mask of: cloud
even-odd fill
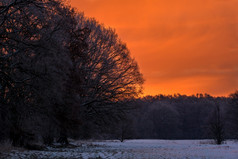
[[[237,0],[148,0],[97,0],[93,1],[85,0],[71,0],[73,6],[75,6],[80,10],[85,12],[86,16],[94,17],[107,26],[114,27],[122,40],[126,42],[132,54],[138,62],[142,72],[146,78],[145,91],[148,94],[153,94],[169,92],[170,93],[177,92],[181,92],[189,94],[202,91],[206,91],[215,95],[225,95],[238,88],[237,76],[238,58],[238,12],[237,8],[238,4]]]

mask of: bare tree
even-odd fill
[[[143,79],[136,62],[132,57],[131,59],[130,53],[125,44],[121,42],[114,30],[105,27],[93,19],[87,19],[81,13],[78,17],[78,22],[79,28],[86,28],[90,31],[87,39],[86,40],[88,47],[88,49],[84,51],[84,55],[88,58],[85,60],[78,60],[77,62],[79,65],[80,73],[83,74],[81,81],[82,82],[79,95],[80,99],[81,109],[86,111],[86,116],[104,116],[105,114],[110,115],[116,117],[116,115],[112,113],[115,112],[120,113],[126,107],[122,108],[122,106],[119,107],[117,102],[122,100],[127,99],[138,96],[142,90]],[[119,110],[115,110],[118,108]]]
[[[237,139],[238,137],[238,132],[237,134],[238,130],[238,91],[234,92],[236,93],[233,93],[229,96],[230,100],[229,106],[227,112],[227,116],[229,124],[229,130],[232,136]]]
[[[222,144],[225,139],[224,134],[224,122],[222,116],[221,109],[219,103],[215,103],[215,109],[214,111],[211,119],[209,128],[212,136],[214,139],[217,145],[218,143],[218,145]]]
[[[4,0],[0,2],[0,98],[0,102],[1,117],[5,120],[1,121],[0,127],[7,121],[9,126],[0,134],[9,134],[15,145],[25,146],[29,141],[24,141],[28,136],[30,141],[35,135],[43,136],[45,143],[50,144],[55,136],[59,136],[59,142],[66,144],[68,135],[72,134],[79,124],[86,121],[81,116],[88,118],[92,122],[102,119],[104,122],[108,122],[112,119],[119,119],[123,114],[123,110],[128,106],[121,104],[123,100],[138,96],[141,93],[143,81],[142,75],[135,60],[131,58],[130,53],[125,44],[121,42],[116,33],[111,29],[107,29],[92,19],[88,19],[83,16],[64,4],[62,0]],[[52,131],[45,131],[50,127]]]
[[[70,72],[72,66],[72,62],[70,57],[69,42],[71,38],[69,31],[73,29],[75,21],[75,15],[74,11],[64,5],[61,1],[22,0],[1,1],[0,14],[1,25],[0,30],[0,65],[0,74],[1,78],[0,83],[0,89],[1,107],[7,111],[10,133],[15,145],[24,145],[24,142],[19,141],[24,135],[30,132],[35,134],[41,130],[43,131],[44,122],[36,121],[41,120],[50,119],[49,122],[53,122],[55,126],[61,128],[62,123],[59,119],[56,112],[59,112],[73,99],[68,96],[66,101],[65,99],[67,92],[66,90]],[[74,109],[68,105],[69,109],[66,111]],[[30,123],[34,121],[36,123]]]

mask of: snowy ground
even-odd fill
[[[124,159],[188,159],[238,159],[238,142],[232,141],[228,141],[222,145],[217,145],[211,144],[210,140],[128,140],[122,143],[118,141],[97,141],[99,142],[79,141],[73,143],[80,147],[74,148],[50,148],[46,151],[13,151],[9,154],[2,154],[3,158],[11,159],[24,158],[36,159],[41,158],[55,158],[62,159],[67,158],[98,159],[102,158],[115,159],[123,158]]]

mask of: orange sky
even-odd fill
[[[238,89],[238,0],[71,0],[71,4],[79,10],[84,12],[86,16],[95,17],[99,22],[116,29],[119,36],[122,40],[127,43],[133,57],[135,57],[146,80],[144,87],[144,91],[145,95],[166,94],[171,94],[178,93],[191,95],[197,93],[208,93],[215,96],[226,95],[233,92]]]

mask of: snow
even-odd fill
[[[148,159],[170,159],[168,158],[179,159],[187,158],[196,159],[238,159],[238,142],[232,141],[226,141],[226,143],[219,145],[212,144],[211,140],[127,140],[122,143],[119,141],[107,140],[109,141],[76,141],[72,143],[79,146],[76,148],[48,148],[48,151],[22,151],[24,152],[17,151],[13,151],[9,154],[5,154],[5,158],[9,159],[22,158],[81,158],[85,159],[92,158],[100,158],[117,159],[121,158],[128,159],[126,158]]]

